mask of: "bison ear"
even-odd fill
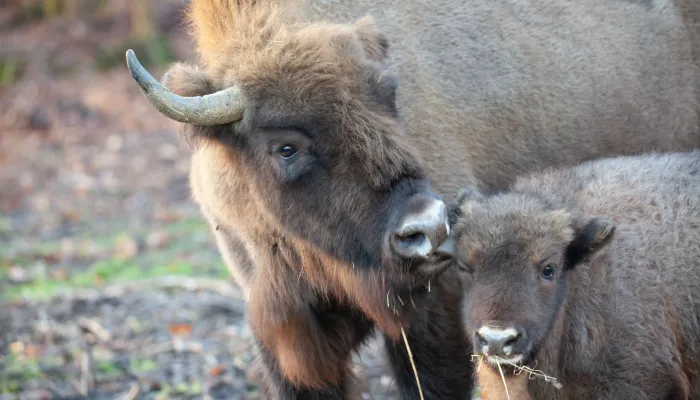
[[[182,63],[175,63],[168,69],[161,80],[162,84],[172,92],[180,96],[189,97],[203,96],[215,92],[210,82],[205,77],[203,73],[199,68]]]
[[[572,241],[569,245],[566,252],[567,266],[571,268],[584,261],[610,243],[615,234],[616,227],[613,221],[609,219],[601,217],[590,217],[586,218],[577,218],[573,220],[574,237]]]
[[[371,16],[365,16],[356,22],[357,29],[356,32],[363,45],[367,58],[374,61],[384,61],[388,56],[388,51],[390,46],[388,38],[385,33],[380,30],[376,27],[375,19]]]

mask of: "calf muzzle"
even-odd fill
[[[481,325],[474,333],[474,337],[473,341],[475,350],[482,354],[482,355],[516,363],[522,360],[529,350],[529,339],[526,331],[515,323],[489,322]]]

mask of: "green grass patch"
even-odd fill
[[[78,13],[83,14],[94,14],[105,8],[109,5],[109,0],[35,0],[33,1],[24,1],[21,8],[13,17],[9,22],[9,27],[15,27],[35,22],[62,16],[66,15],[73,16]]]
[[[0,234],[5,234],[10,233],[11,229],[11,223],[10,219],[1,215],[0,216]]]
[[[213,247],[214,240],[206,223],[199,219],[184,219],[160,227],[170,236],[168,242],[161,248],[143,248],[132,257],[117,256],[112,250],[121,241],[129,239],[143,244],[151,230],[128,232],[124,231],[103,237],[82,238],[74,238],[76,247],[80,250],[84,240],[101,249],[98,255],[92,258],[82,258],[79,265],[54,264],[46,266],[47,272],[26,283],[6,286],[5,295],[10,298],[26,297],[32,299],[38,299],[51,296],[64,291],[83,288],[96,288],[115,283],[123,283],[167,275],[198,276],[227,279],[229,275],[226,267],[218,252]],[[15,254],[0,250],[0,279],[5,275],[8,267],[15,265],[31,270],[42,255],[55,255],[61,252],[60,242],[48,243],[37,243],[27,252]],[[52,275],[52,269],[64,269],[68,274]]]
[[[191,276],[198,275],[196,267],[185,262],[175,262],[148,267],[143,267],[130,261],[113,259],[111,260],[99,261],[86,270],[78,273],[74,273],[65,280],[43,279],[37,279],[28,283],[8,287],[6,295],[10,298],[26,297],[32,299],[38,299],[57,294],[62,291],[73,289],[102,287],[109,284],[129,282],[143,279],[169,275]]]
[[[40,366],[37,359],[19,359],[15,354],[10,354],[5,357],[0,369],[0,387],[15,386],[11,383],[15,380],[24,381],[41,378],[42,375]]]
[[[108,361],[100,361],[97,366],[97,370],[103,378],[112,378],[117,377],[121,375],[121,369],[117,365],[112,362]]]
[[[187,219],[183,219],[169,223],[165,225],[165,229],[169,232],[174,233],[184,233],[205,232],[209,232],[209,228],[206,222],[201,219],[189,218]]]
[[[10,395],[19,394],[21,386],[19,380],[9,379],[0,379],[0,392],[4,395]]]
[[[158,369],[157,363],[150,359],[130,359],[130,370],[139,373],[146,373],[154,371]]]
[[[17,82],[21,78],[27,63],[20,57],[16,55],[6,55],[4,56],[0,56],[0,87],[5,87],[10,86]]]

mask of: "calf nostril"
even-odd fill
[[[523,333],[511,327],[506,329],[488,326],[483,326],[475,333],[474,337],[475,341],[474,345],[481,348],[482,352],[495,356],[509,356],[520,351],[521,341]]]
[[[476,336],[478,340],[480,345],[483,346],[488,346],[488,342],[481,334],[477,333]]]
[[[520,333],[517,333],[517,334],[506,340],[504,344],[504,347],[509,346],[514,346],[520,337]]]

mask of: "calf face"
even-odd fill
[[[453,217],[456,221],[452,238],[456,246],[456,262],[463,274],[465,283],[464,313],[466,328],[477,353],[483,355],[490,365],[507,364],[526,365],[533,361],[538,351],[546,340],[566,296],[566,276],[575,266],[585,260],[612,239],[615,228],[612,222],[604,218],[576,216],[562,210],[551,209],[544,200],[525,194],[507,193],[484,199],[473,191],[464,193]]]

